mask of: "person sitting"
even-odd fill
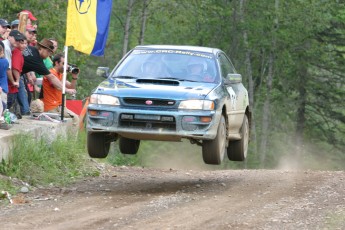
[[[187,66],[188,76],[188,80],[198,81],[207,82],[213,82],[214,79],[213,78],[207,71],[207,65],[206,61],[201,58],[193,58],[188,62]]]
[[[52,113],[56,113],[61,114],[62,96],[62,88],[57,86],[53,84],[52,80],[44,76],[42,85],[43,89],[43,98],[42,100],[44,104],[44,112]],[[53,59],[53,68],[50,69],[50,71],[59,82],[62,82],[63,78],[64,66],[64,62],[65,60],[63,54],[56,54]],[[66,87],[65,92],[68,94],[76,94],[76,85],[78,78],[79,72],[77,73],[72,73],[72,82],[66,80],[65,87]],[[64,109],[64,117],[68,117],[73,119],[73,124],[76,125],[79,123],[79,116],[70,110],[65,106]]]
[[[142,64],[142,68],[141,69],[144,77],[157,77],[162,72],[162,68],[160,64],[152,61],[147,61]]]

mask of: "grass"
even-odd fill
[[[85,150],[85,133],[76,134],[68,133],[65,137],[59,136],[54,140],[49,140],[44,137],[37,139],[33,138],[31,134],[20,134],[15,136],[10,155],[6,161],[3,160],[0,164],[0,174],[9,177],[18,179],[35,186],[39,185],[43,186],[50,185],[65,185],[85,176],[95,176],[99,174],[97,170],[92,166]],[[13,185],[4,179],[0,179],[0,190],[13,190]]]

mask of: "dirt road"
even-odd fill
[[[102,176],[81,181],[67,188],[38,189],[25,194],[21,197],[14,199],[22,199],[28,203],[5,206],[0,208],[0,229],[141,229],[275,229],[345,229],[345,172],[313,171],[238,170],[214,171],[145,169],[129,167],[106,167],[102,168]]]

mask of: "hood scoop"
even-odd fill
[[[178,86],[180,84],[179,81],[166,79],[138,79],[137,78],[136,83],[147,84],[164,85]]]

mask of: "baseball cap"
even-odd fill
[[[9,34],[9,36],[15,37],[13,38],[17,41],[26,40],[26,37],[21,33],[17,30],[12,30]]]
[[[0,24],[1,26],[10,28],[10,25],[7,20],[3,19],[0,19]]]
[[[37,31],[35,27],[31,25],[26,25],[26,31],[32,32],[36,33]]]
[[[36,21],[38,19],[35,17],[33,16],[35,15],[31,14],[33,13],[28,10],[23,10],[20,12],[24,12],[28,13],[28,18],[33,21]]]
[[[15,21],[14,19],[11,23],[11,27],[15,25],[19,25],[19,21],[17,18]]]

